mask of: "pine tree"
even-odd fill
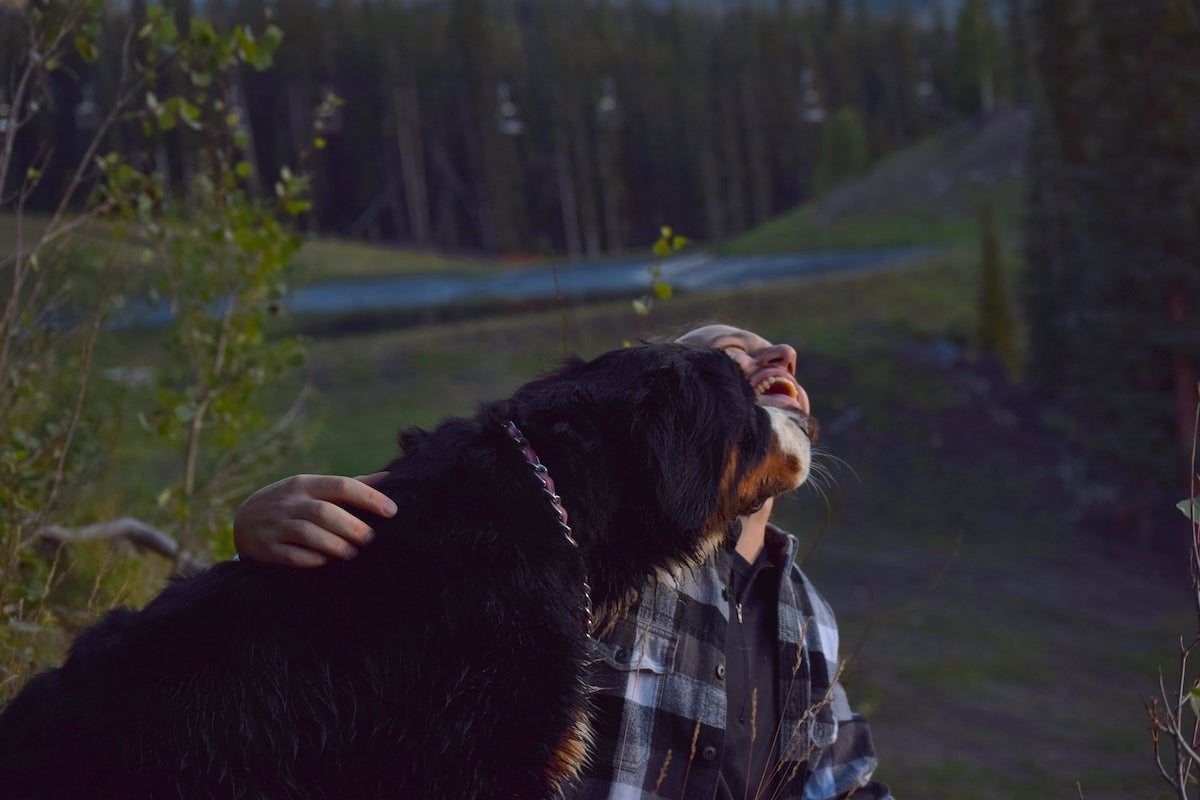
[[[1200,344],[1200,318],[1192,304],[1200,294],[1200,186],[1195,168],[1200,156],[1200,24],[1187,0],[1156,0],[1134,6],[1120,0],[1095,0],[1088,15],[1081,4],[1044,0],[1033,7],[1039,85],[1044,99],[1035,146],[1027,227],[1034,375],[1055,392],[1076,416],[1093,452],[1136,469],[1140,475],[1166,477],[1173,465],[1163,454],[1191,441],[1190,422]]]
[[[1000,252],[1000,246],[996,231],[994,203],[989,200],[981,204],[980,215],[981,274],[979,300],[979,345],[982,352],[996,357],[1011,377],[1018,377],[1021,370],[1021,357],[1017,334],[1017,327]]]
[[[836,110],[824,127],[816,179],[818,191],[826,191],[845,181],[862,173],[869,161],[867,138],[858,114],[853,108],[844,107]]]

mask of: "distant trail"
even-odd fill
[[[375,310],[429,308],[492,299],[545,299],[555,297],[554,273],[550,266],[538,266],[481,277],[435,275],[382,278],[305,286],[293,292],[285,303],[293,314],[344,312]],[[749,256],[714,256],[702,253],[678,257],[662,262],[663,279],[679,290],[698,291],[759,285],[776,281],[856,269],[906,265],[940,248],[912,246],[860,250]],[[650,286],[649,268],[654,262],[648,258],[615,262],[562,264],[557,267],[560,292],[564,298],[573,299],[648,291]]]
[[[283,304],[292,316],[366,313],[371,312],[435,310],[496,301],[545,301],[556,297],[554,267],[541,266],[507,269],[486,276],[441,273],[423,276],[405,275],[310,285],[297,288],[284,299]],[[697,292],[759,285],[857,269],[904,267],[942,249],[930,246],[899,247],[807,253],[740,256],[715,256],[702,252],[661,261],[662,277],[677,291]],[[617,261],[564,263],[557,266],[559,294],[566,300],[634,296],[650,290],[652,259],[642,258]],[[171,319],[168,309],[134,300],[108,324],[110,328],[125,329],[162,326]]]

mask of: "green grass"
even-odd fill
[[[303,283],[315,283],[448,272],[467,275],[479,274],[501,268],[498,262],[486,258],[458,257],[407,248],[392,247],[331,239],[307,239],[294,259],[298,280]]]
[[[978,223],[972,216],[944,216],[916,211],[902,211],[873,217],[830,222],[820,219],[815,204],[806,204],[783,214],[722,245],[718,252],[731,255],[868,248],[911,245],[957,245],[977,238]]]
[[[485,257],[456,256],[410,248],[394,247],[324,238],[311,238],[303,241],[293,263],[296,281],[302,284],[448,272],[464,275],[475,275],[512,267]],[[42,214],[27,214],[19,225],[15,213],[0,213],[0,259],[15,251],[19,232],[26,247],[43,231],[49,222],[49,216]],[[111,240],[103,223],[93,222],[83,227],[74,239],[77,243],[99,250]],[[126,253],[118,255],[118,261],[137,265],[141,253],[134,245],[123,246]]]
[[[312,341],[309,374],[318,394],[313,407],[339,420],[336,424],[320,423],[312,438],[312,454],[319,465],[360,472],[379,461],[350,463],[353,454],[377,453],[381,434],[390,442],[401,424],[427,424],[447,414],[468,412],[481,401],[498,397],[564,357],[560,312],[550,311],[532,315]],[[885,327],[910,333],[947,332],[958,340],[970,339],[973,314],[969,298],[974,286],[971,258],[964,252],[954,252],[908,270],[829,277],[783,287],[678,297],[655,308],[653,326],[640,330],[628,302],[605,303],[571,310],[569,351],[594,355],[638,336],[673,330],[702,320],[718,319],[749,326],[769,337],[795,342],[836,361],[841,345],[873,327]]]
[[[1008,241],[1017,235],[1024,182],[1010,173],[1019,168],[1012,153],[994,152],[998,137],[1021,135],[1019,126],[1013,127],[1009,115],[1001,115],[978,128],[966,127],[944,132],[888,157],[864,176],[778,216],[721,245],[717,251],[736,255],[916,245],[959,246],[978,242],[980,210],[985,202],[995,208],[997,234]]]

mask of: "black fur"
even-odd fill
[[[575,360],[468,419],[448,419],[432,432],[408,431],[382,488],[401,509],[392,520],[369,519],[379,535],[355,560],[306,571],[244,562],[219,564],[197,577],[175,581],[141,611],[115,610],[77,638],[63,667],[40,674],[0,713],[0,799],[139,798],[538,798],[552,795],[563,771],[554,757],[585,708],[587,642],[578,611],[586,563],[598,611],[610,615],[658,568],[695,559],[701,541],[743,509],[721,478],[732,450],[745,470],[762,461],[771,443],[771,425],[733,361],[717,351],[655,344],[611,353],[587,363]],[[499,427],[506,418],[516,421],[549,469],[567,506],[580,551],[566,542],[530,468]]]

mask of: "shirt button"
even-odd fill
[[[717,747],[710,745],[704,748],[702,752],[702,757],[707,761],[711,761],[717,756]]]
[[[723,663],[717,665],[716,670],[716,674],[719,679],[724,679],[726,674],[726,667]]]
[[[616,660],[620,663],[627,663],[630,658],[630,653],[624,648],[618,648],[614,655]]]

